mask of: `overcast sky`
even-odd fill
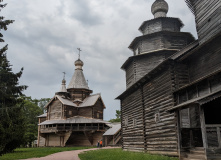
[[[9,44],[8,58],[13,66],[13,71],[18,72],[22,66],[24,70],[20,83],[29,86],[25,94],[34,98],[52,98],[60,88],[63,76],[62,72],[66,72],[66,79],[68,84],[74,72],[74,62],[78,57],[77,47],[82,49],[81,59],[84,63],[83,71],[86,78],[89,82],[89,86],[93,93],[100,93],[106,106],[103,119],[108,120],[115,117],[115,110],[120,108],[120,102],[114,99],[123,92],[126,88],[124,71],[120,69],[121,65],[125,62],[127,58],[134,54],[127,48],[133,39],[141,34],[138,30],[142,22],[153,18],[151,11],[151,6],[154,0],[60,0],[3,0],[8,3],[7,7],[2,10],[1,14],[7,19],[16,20],[9,27],[7,31],[3,32],[6,43]],[[167,15],[170,17],[177,17],[181,19],[185,25],[182,31],[187,32],[191,32],[197,39],[195,28],[194,17],[183,0],[167,0],[169,7],[169,11]]]

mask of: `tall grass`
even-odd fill
[[[122,149],[105,149],[101,150],[90,151],[80,154],[79,156],[81,160],[178,160],[178,158],[164,156],[158,155],[152,155],[145,153],[141,153],[125,151],[122,151]]]

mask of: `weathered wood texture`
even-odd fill
[[[39,142],[38,147],[44,147],[45,145],[45,138],[41,136],[39,136]]]
[[[166,51],[168,52],[163,51],[159,51],[159,52],[150,53],[145,55],[141,55],[133,58],[128,64],[125,69],[126,73],[126,83],[128,89],[131,86],[155,68],[167,58],[176,52],[174,51]]]
[[[153,153],[165,154],[170,155],[178,155],[177,142],[177,131],[176,118],[174,113],[167,112],[167,108],[168,109],[173,106],[174,101],[172,93],[174,83],[173,78],[172,66],[167,66],[164,70],[155,75],[151,80],[146,82],[143,86],[139,86],[144,88],[143,89],[139,88],[135,91],[122,99],[122,116],[123,120],[122,125],[123,149],[146,151]]]
[[[192,56],[187,59],[189,69],[189,73],[190,83],[195,81],[199,79],[217,72],[221,70],[221,38],[219,38],[215,40],[217,41],[213,41],[207,45],[201,48]]]
[[[122,100],[121,112],[123,113],[122,116],[122,137],[123,149],[133,150],[137,150],[144,151],[144,144],[143,125],[143,113],[142,115],[143,110],[142,103],[142,98],[141,91],[139,88],[138,90],[130,94],[129,96]]]
[[[78,109],[76,107],[70,106],[65,106],[64,114],[66,118],[68,118],[73,117],[78,115]]]
[[[190,43],[194,40],[191,34],[182,32],[177,32],[161,31],[161,32],[150,34],[152,35],[147,35],[139,37],[137,37],[131,45],[130,48],[133,49],[134,53],[134,55],[142,54],[152,52],[157,50],[168,49],[173,49],[178,51],[179,50],[185,46]]]
[[[79,108],[78,113],[79,116],[88,117],[92,117],[92,109],[93,111],[92,107],[81,107],[83,108]]]
[[[93,113],[92,118],[103,119],[103,111],[104,107],[102,102],[100,98],[95,104],[93,107]]]
[[[172,76],[173,72],[169,66],[160,72],[148,83],[143,86],[144,94],[145,116],[145,124],[146,130],[145,134],[147,142],[147,151],[153,151],[156,153],[164,152],[166,154],[170,155],[170,154],[174,155],[174,151],[178,155],[177,143],[178,139],[177,140],[176,118],[174,113],[167,112],[167,108],[168,109],[173,106],[173,94],[172,96],[173,84]]]
[[[144,22],[139,29],[144,35],[153,33],[161,31],[170,31],[179,32],[182,25],[182,23],[179,19],[175,18],[164,17],[160,17],[156,19],[154,19],[147,21]]]
[[[49,106],[48,113],[48,119],[50,120],[57,119],[61,119],[62,117],[62,111],[63,113],[62,108],[63,110],[62,103],[58,100],[57,100],[53,101],[53,103]]]
[[[186,0],[190,8],[193,12],[195,15],[197,32],[198,32],[199,41],[201,44],[213,37],[213,36],[221,31],[221,20],[220,22],[221,16],[221,1],[219,0]]]

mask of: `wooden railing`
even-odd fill
[[[212,124],[210,125],[206,125],[206,130],[207,140],[208,148],[221,148],[221,124]]]
[[[101,130],[105,130],[105,127],[103,125],[99,126],[86,126],[88,125],[82,126],[81,125],[75,126],[58,126],[58,125],[54,127],[43,127],[43,126],[40,128],[40,132],[43,133],[59,132],[60,131],[89,131],[93,130],[97,131]]]

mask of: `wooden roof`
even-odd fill
[[[112,127],[106,131],[103,135],[104,136],[108,136],[117,134],[121,129],[121,124],[119,123],[117,124],[112,124]]]
[[[53,100],[57,99],[64,105],[76,107],[89,107],[95,105],[96,102],[100,99],[102,101],[104,108],[106,108],[104,103],[101,97],[101,94],[99,93],[97,94],[91,95],[85,98],[82,103],[78,106],[69,99],[63,97],[58,95],[55,95],[49,102],[45,107],[49,106],[53,101]]]
[[[83,124],[88,123],[101,123],[105,124],[110,125],[110,122],[105,121],[100,119],[86,118],[88,117],[74,116],[76,117],[72,117],[67,119],[59,119],[51,120],[47,120],[39,124],[40,125],[58,124],[74,124],[85,123]]]

